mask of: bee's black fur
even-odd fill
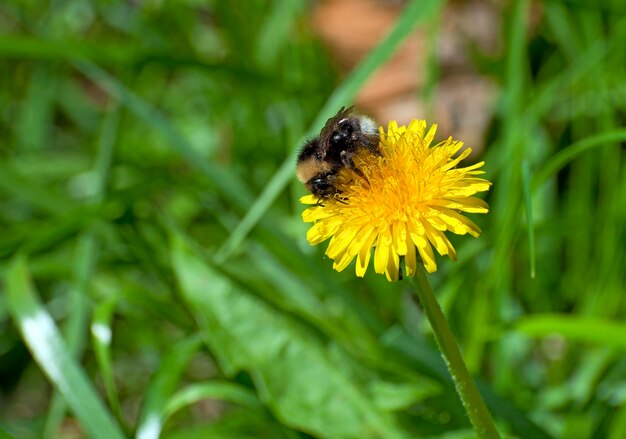
[[[359,150],[366,149],[376,154],[380,154],[378,147],[379,137],[375,124],[371,119],[353,113],[353,107],[348,108],[341,108],[338,113],[327,121],[319,136],[305,142],[297,158],[297,169],[298,177],[305,185],[310,192],[322,199],[335,195],[339,192],[335,185],[340,170],[347,167],[356,170],[361,176],[362,174],[355,166],[353,159]]]

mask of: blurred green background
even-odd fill
[[[440,0],[379,3],[388,8],[406,7],[388,36],[354,70],[344,72],[310,26],[312,3],[301,0],[56,1],[2,0],[0,14],[0,437],[191,438],[337,438],[474,437],[408,282],[391,284],[370,270],[365,279],[355,279],[352,269],[334,273],[322,247],[309,247],[298,199],[305,191],[293,176],[293,154],[303,136],[313,134],[342,105],[350,104],[364,84],[414,28],[424,29],[428,47],[436,47],[449,5]],[[495,184],[487,196],[491,214],[472,218],[485,230],[480,239],[453,239],[460,261],[441,259],[431,281],[500,430],[511,438],[626,438],[626,331],[625,314],[626,175],[624,161],[626,89],[626,7],[621,0],[485,2],[498,13],[499,49],[489,55],[468,44],[473,69],[497,86],[482,152],[469,160],[486,160],[487,177]],[[423,68],[428,81],[418,98],[436,101],[444,73],[434,50]]]

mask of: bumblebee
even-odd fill
[[[364,149],[379,156],[379,134],[376,122],[368,117],[354,113],[353,107],[347,108],[342,107],[336,115],[328,120],[318,136],[305,142],[297,158],[296,174],[298,178],[312,194],[318,197],[320,201],[341,192],[335,185],[340,170],[347,167],[359,172],[354,163],[353,158],[360,151]]]

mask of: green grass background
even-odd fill
[[[349,104],[362,85],[414,28],[427,26],[429,39],[436,38],[443,0],[410,1],[391,33],[350,75],[342,79],[308,25],[309,3],[301,0],[157,1],[3,0],[0,15],[0,437],[189,438],[343,438],[474,437],[408,282],[391,284],[371,272],[356,280],[351,269],[336,274],[320,248],[309,247],[298,198],[305,192],[293,177],[294,152],[303,138],[314,133],[339,106]],[[491,214],[474,218],[485,231],[480,239],[453,239],[460,261],[439,260],[440,269],[430,279],[487,403],[504,435],[523,438],[626,438],[626,332],[625,313],[626,175],[624,161],[626,84],[626,7],[621,0],[592,2],[519,0],[500,3],[503,47],[496,57],[471,51],[477,69],[500,86],[483,158],[494,189],[486,196]],[[438,66],[429,65],[430,87],[436,96]]]

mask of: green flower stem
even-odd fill
[[[418,265],[416,277],[416,291],[423,308],[429,320],[440,350],[452,377],[457,391],[469,417],[471,423],[478,437],[487,439],[500,438],[492,418],[465,364],[455,340],[426,276],[424,267]]]

